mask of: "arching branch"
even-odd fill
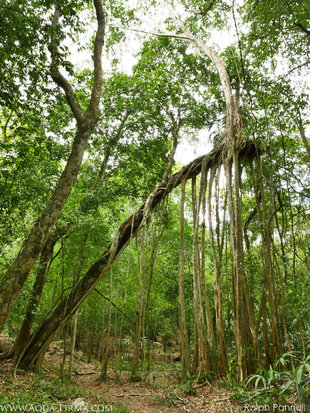
[[[135,236],[142,227],[141,224],[144,217],[144,209],[147,207],[146,202],[126,220],[121,224],[113,241],[103,254],[90,268],[64,299],[44,321],[37,331],[33,335],[30,344],[25,350],[18,364],[21,368],[30,369],[39,369],[41,364],[42,358],[56,331],[64,325],[74,313],[107,272],[129,242],[131,238]],[[167,182],[157,186],[152,194],[151,201],[148,207],[152,211],[175,188],[181,184],[182,180],[187,180],[199,174],[204,160],[207,170],[214,165],[221,163],[222,159],[223,143],[221,145],[212,150],[209,154],[196,159],[169,178]],[[251,147],[254,145],[248,141],[245,148],[241,151],[240,155],[251,152],[247,146]]]

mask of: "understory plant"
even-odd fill
[[[254,391],[255,389],[254,397],[263,394],[268,394],[272,397],[276,397],[278,401],[283,398],[292,387],[295,387],[299,403],[310,406],[309,400],[310,388],[310,355],[305,358],[294,370],[287,369],[288,362],[293,359],[297,362],[297,358],[293,352],[287,352],[280,357],[276,362],[267,369],[260,367],[257,373],[250,375],[246,381],[246,386],[249,387],[249,385],[254,383]]]

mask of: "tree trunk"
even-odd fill
[[[240,188],[241,174],[241,162],[239,154],[240,150],[236,148],[233,153],[234,173],[235,202],[236,220],[236,235],[237,261],[237,286],[241,288],[238,292],[240,301],[240,315],[241,325],[243,332],[245,344],[244,344],[247,349],[248,366],[249,370],[247,374],[253,371],[257,362],[260,358],[260,352],[258,338],[256,334],[254,314],[250,299],[245,271],[244,261],[243,238],[242,213],[241,204],[241,192]],[[237,131],[239,134],[241,131]]]
[[[233,289],[234,315],[235,341],[238,367],[239,365],[238,378],[242,381],[253,371],[253,354],[251,354],[251,350],[253,343],[251,339],[251,334],[249,330],[249,321],[248,308],[246,304],[244,282],[244,268],[243,255],[241,218],[240,214],[239,183],[239,171],[236,162],[239,164],[238,154],[234,150],[234,176],[235,198],[235,206],[234,204],[232,190],[232,179],[231,172],[232,160],[227,158],[224,162],[224,167],[226,178],[226,184],[228,199],[228,207],[230,219],[231,247],[232,247],[233,269],[232,279]]]
[[[73,371],[73,367],[75,351],[76,338],[77,328],[78,317],[78,313],[76,312],[73,317],[73,325],[71,334],[70,347],[70,351],[68,369],[68,375],[70,382],[72,379]]]
[[[199,195],[201,206],[202,211],[201,212],[202,217],[201,228],[201,287],[203,295],[205,307],[205,314],[207,325],[207,340],[209,345],[210,353],[210,370],[217,370],[216,356],[216,342],[213,319],[211,312],[209,298],[207,293],[206,282],[206,276],[205,253],[205,231],[206,227],[205,223],[206,209],[206,192],[208,180],[207,181],[208,173],[205,166],[205,161],[203,161],[202,167],[200,187],[200,195]]]
[[[104,42],[105,20],[101,0],[94,0],[94,4],[96,11],[98,25],[94,47],[94,82],[88,112],[84,114],[71,85],[59,71],[58,66],[57,50],[59,45],[59,40],[53,34],[49,47],[52,56],[51,75],[55,83],[62,88],[65,92],[68,103],[77,121],[77,130],[70,154],[65,168],[51,197],[47,205],[31,230],[12,266],[9,270],[0,292],[0,332],[2,331],[12,307],[49,236],[60,215],[61,212],[70,194],[78,174],[89,138],[93,131],[96,125],[102,89],[102,60],[101,56]],[[56,8],[53,25],[57,25],[61,16],[58,9]]]
[[[211,171],[209,182],[208,205],[208,212],[209,234],[211,248],[213,260],[214,272],[215,272],[214,289],[215,314],[216,318],[216,327],[218,347],[221,362],[220,363],[220,370],[222,374],[225,374],[228,366],[227,353],[227,349],[225,337],[225,333],[223,315],[222,295],[221,282],[221,274],[220,251],[221,247],[219,237],[218,238],[218,245],[219,255],[216,254],[214,235],[212,222],[211,209],[212,208],[211,203],[212,189],[215,172],[216,172],[214,168]],[[217,216],[217,224],[219,227],[219,220]],[[218,195],[216,192],[216,198]],[[218,199],[216,202],[218,203]],[[216,215],[218,216],[218,212]],[[223,224],[224,227],[224,221]]]
[[[15,342],[12,351],[14,358],[18,359],[29,340],[30,339],[31,331],[34,321],[36,309],[38,308],[46,279],[51,262],[51,259],[56,242],[67,232],[68,228],[58,229],[52,233],[43,248],[41,254],[39,267],[35,281],[33,285],[31,296],[28,304],[23,323]]]
[[[194,309],[195,336],[194,334],[195,342],[196,364],[193,365],[197,375],[198,376],[204,377],[210,368],[210,364],[208,354],[208,347],[206,333],[206,328],[205,324],[202,299],[201,282],[200,270],[201,270],[200,262],[199,241],[199,216],[200,208],[199,201],[197,204],[196,191],[196,178],[192,178],[192,199],[193,219],[194,227],[193,250],[193,287]]]
[[[112,294],[113,274],[112,269],[111,267],[110,275],[109,296],[108,320],[107,326],[105,328],[103,336],[104,344],[103,342],[102,362],[100,378],[102,380],[106,380],[108,376],[107,375],[107,370],[110,351],[111,345],[111,334],[112,312]]]
[[[53,245],[48,240],[41,253],[39,268],[37,274],[36,279],[33,285],[31,296],[29,301],[24,319],[20,330],[13,347],[12,352],[15,358],[18,358],[27,344],[31,335],[31,329],[34,323],[35,313],[40,301],[41,297],[47,274],[48,263],[50,259],[53,252]]]
[[[68,369],[68,375],[70,382],[72,379],[73,369],[74,357],[76,341],[77,328],[78,316],[78,312],[76,311],[73,316],[73,323],[71,331],[70,344],[70,349]],[[75,268],[73,271],[73,285],[76,284],[80,277],[84,263],[85,259],[85,248],[89,233],[86,233],[83,238],[80,255],[76,263]]]
[[[185,303],[184,282],[184,212],[185,196],[186,180],[184,179],[181,184],[181,200],[180,223],[180,235],[179,258],[179,312],[180,334],[181,360],[182,369],[181,373],[184,380],[188,372],[190,372],[190,353],[189,346],[187,329],[186,324]]]
[[[276,302],[274,280],[274,270],[272,261],[271,238],[271,231],[270,227],[273,214],[273,207],[271,206],[270,212],[268,217],[265,195],[265,190],[263,182],[263,175],[259,153],[257,156],[257,163],[259,183],[262,200],[262,209],[263,213],[258,215],[262,221],[261,221],[263,240],[262,238],[263,244],[262,246],[264,263],[264,273],[268,295],[268,300],[270,311],[272,338],[273,360],[277,359],[282,353],[282,341],[280,333],[280,325],[279,320],[278,307]],[[272,192],[269,196],[273,198]],[[269,202],[272,203],[272,198]]]
[[[141,338],[143,330],[144,320],[144,314],[145,306],[144,308],[145,294],[146,270],[147,244],[146,239],[146,232],[147,228],[145,226],[142,230],[141,239],[140,241],[141,245],[139,264],[139,283],[137,295],[137,311],[136,334],[135,339],[133,361],[131,377],[135,381],[138,377],[139,363],[141,351]]]

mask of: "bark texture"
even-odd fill
[[[104,42],[105,24],[105,20],[101,0],[94,0],[94,5],[96,12],[98,25],[96,34],[93,57],[94,63],[94,82],[88,111],[84,113],[73,89],[69,81],[63,76],[59,70],[58,51],[60,40],[53,33],[49,47],[52,56],[51,69],[51,77],[58,86],[62,88],[66,95],[67,101],[77,122],[77,130],[66,166],[50,199],[47,205],[31,230],[12,266],[9,271],[0,291],[0,332],[6,323],[7,318],[18,295],[43,248],[70,194],[77,177],[89,139],[97,122],[100,98],[102,91],[102,51]],[[53,21],[54,28],[58,25],[61,16],[57,6],[56,8]]]
[[[188,338],[188,334],[186,324],[185,303],[184,280],[184,215],[185,193],[186,181],[185,178],[181,184],[181,200],[180,223],[180,235],[179,258],[179,315],[180,337],[181,356],[182,374],[182,378],[185,379],[188,372],[190,372],[190,352]]]
[[[68,227],[66,228],[59,228],[51,234],[44,247],[42,250],[40,258],[40,263],[35,281],[33,285],[32,291],[26,311],[23,323],[14,344],[12,351],[13,357],[18,358],[22,352],[31,335],[31,330],[34,322],[36,309],[38,308],[43,290],[49,267],[49,263],[51,259],[56,242],[68,231]]]

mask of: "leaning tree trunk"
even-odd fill
[[[142,226],[146,212],[151,213],[158,204],[176,187],[181,183],[183,179],[189,179],[199,174],[201,167],[203,157],[199,157],[175,174],[170,177],[167,181],[157,186],[148,198],[149,199],[120,226],[112,243],[107,249],[99,260],[96,261],[87,272],[73,288],[65,299],[51,312],[31,338],[30,342],[17,363],[22,368],[39,370],[40,368],[42,359],[56,331],[64,325],[82,303],[99,281],[106,273],[125,247],[126,247],[132,237],[138,233]],[[214,149],[207,155],[206,168],[208,169],[221,160],[223,145]],[[244,151],[244,156],[253,146],[249,141]]]
[[[102,65],[101,58],[104,40],[105,22],[101,0],[94,0],[94,4],[96,12],[98,25],[94,48],[94,83],[88,111],[84,113],[71,85],[59,71],[58,51],[59,41],[55,36],[54,30],[49,48],[52,56],[51,75],[55,83],[64,90],[68,103],[77,122],[77,131],[73,143],[72,149],[65,168],[51,197],[41,215],[35,223],[7,275],[1,288],[0,297],[0,331],[2,330],[15,301],[44,246],[70,194],[78,174],[89,138],[93,131],[97,122],[100,101],[102,90]],[[58,24],[61,16],[58,9],[56,8],[53,24],[54,27]]]

